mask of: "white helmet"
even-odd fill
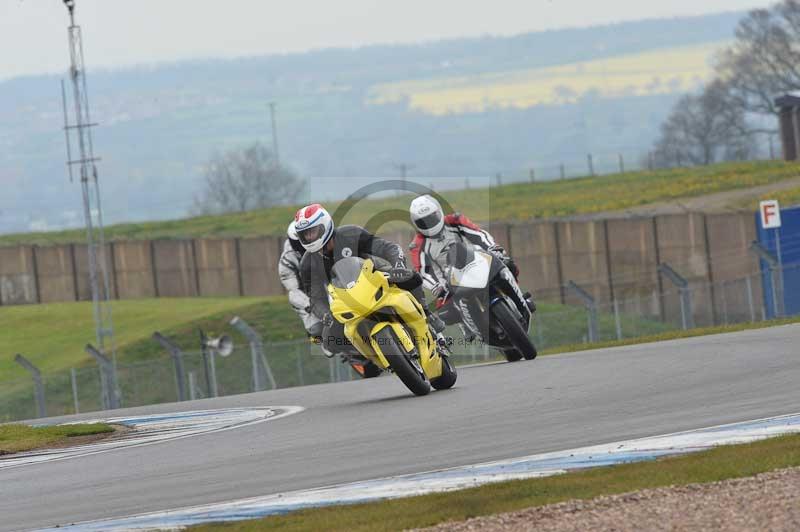
[[[295,215],[295,219],[294,226],[299,240],[304,249],[309,252],[316,252],[321,250],[330,239],[333,234],[334,228],[334,222],[328,211],[318,204],[313,204],[302,208]]]
[[[440,203],[433,197],[429,195],[422,195],[413,200],[410,206],[410,213],[411,221],[419,232],[425,236],[434,236],[442,231],[444,224],[444,214]]]
[[[294,220],[288,225],[287,230],[287,235],[290,240],[295,241],[299,241],[299,238],[295,227],[295,223]]]

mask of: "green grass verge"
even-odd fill
[[[0,375],[3,381],[28,377],[26,371],[14,362],[14,353],[22,353],[45,373],[67,369],[72,366],[80,365],[90,360],[83,349],[87,342],[94,343],[94,323],[91,302],[80,302],[0,307],[0,344],[3,348],[0,358]],[[141,342],[145,341],[154,344],[153,353],[158,352],[158,347],[154,342],[147,340],[154,331],[181,331],[194,325],[219,320],[221,316],[230,316],[245,308],[262,306],[274,308],[286,306],[285,298],[201,298],[122,300],[112,302],[118,353],[122,360],[141,352]],[[276,312],[280,327],[270,328],[275,331],[285,330],[289,325],[283,321],[289,317]]]
[[[489,188],[445,192],[445,199],[456,209],[479,221],[518,221],[540,218],[622,210],[641,205],[769,184],[799,176],[800,164],[777,161],[718,164],[706,167],[637,172],[536,183],[521,183]],[[262,210],[218,216],[205,216],[178,220],[114,225],[106,229],[106,238],[119,240],[165,238],[282,235],[296,207],[276,207]],[[0,245],[27,244],[46,244],[82,242],[86,235],[80,230],[0,235]],[[364,224],[378,213],[394,210],[407,211],[409,197],[363,201],[345,222]],[[327,208],[335,209],[337,203],[328,203]]]
[[[19,424],[0,425],[0,455],[32,450],[62,443],[72,437],[95,435],[114,432],[114,428],[108,424],[97,423],[95,424],[83,424],[35,427]]]
[[[457,521],[474,517],[512,511],[574,499],[589,499],[599,496],[667,486],[714,482],[727,479],[745,477],[782,468],[800,466],[800,435],[790,435],[742,445],[722,446],[700,453],[645,462],[598,468],[551,477],[498,483],[465,490],[356,505],[305,510],[284,515],[237,523],[205,525],[191,528],[197,531],[212,531],[243,532],[270,530],[286,532],[317,530],[336,531],[391,531],[430,526],[449,521]]]
[[[757,199],[762,200],[766,200],[777,199],[779,202],[782,208],[786,208],[794,206],[800,205],[800,187],[764,194]],[[742,202],[736,206],[746,208],[753,208],[755,203],[754,201],[749,201],[748,203]]]

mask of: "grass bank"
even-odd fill
[[[0,425],[0,455],[32,450],[60,444],[67,442],[70,438],[110,433],[115,431],[112,426],[102,423],[83,424],[35,427],[19,424]]]
[[[488,188],[447,191],[442,193],[453,208],[464,212],[477,221],[522,221],[531,219],[621,210],[652,203],[770,184],[796,177],[800,174],[800,164],[777,161],[757,161],[753,162],[719,164],[705,167],[644,171],[534,183],[520,183]],[[167,238],[282,235],[297,206],[286,206],[225,215],[196,217],[178,220],[114,225],[106,229],[106,238],[119,240]],[[83,242],[85,235],[81,230],[0,235],[0,245],[27,244],[49,244]],[[377,213],[395,210],[407,211],[409,197],[363,201],[345,222],[364,224]],[[337,203],[327,203],[328,209],[336,209]]]
[[[585,499],[645,489],[696,483],[705,483],[750,476],[782,468],[800,466],[800,435],[791,435],[748,444],[719,447],[705,452],[653,461],[598,468],[551,477],[498,483],[465,490],[356,505],[305,510],[281,516],[229,524],[212,524],[190,528],[196,531],[247,532],[273,530],[292,532],[316,530],[339,531],[393,531],[430,526],[449,521],[459,521],[474,517],[518,510],[574,499]]]

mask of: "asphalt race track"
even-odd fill
[[[456,388],[416,399],[394,378],[381,378],[115,411],[114,416],[232,407],[290,405],[304,407],[305,411],[272,421],[145,446],[134,446],[100,454],[0,470],[0,530],[21,530],[167,509],[461,465],[660,434],[718,424],[800,412],[800,326],[795,325],[729,334],[539,358],[532,362],[505,363],[461,369]],[[99,417],[93,413],[62,420]]]

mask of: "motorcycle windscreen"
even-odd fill
[[[331,272],[331,284],[335,287],[341,289],[350,289],[355,285],[361,273],[364,264],[364,260],[358,257],[349,257],[340,260],[333,265]]]

